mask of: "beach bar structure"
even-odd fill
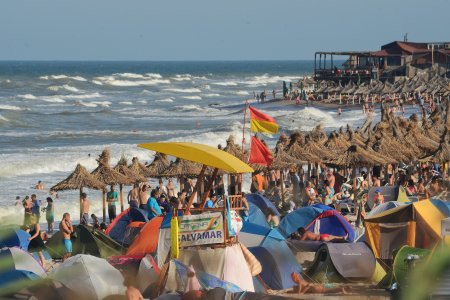
[[[437,73],[442,76],[450,76],[450,42],[419,42],[396,41],[383,45],[379,51],[342,51],[328,52],[320,51],[315,53],[314,74],[315,80],[329,80],[346,84],[351,81],[355,83],[367,82],[373,79],[393,82],[396,77],[403,76],[410,78],[417,74],[418,71],[431,68]]]

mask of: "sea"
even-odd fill
[[[228,61],[100,62],[9,61],[0,63],[0,218],[3,223],[13,222],[20,223],[23,219],[23,207],[15,204],[16,195],[23,199],[26,195],[37,194],[44,204],[49,194],[49,188],[67,177],[79,162],[91,172],[97,165],[96,159],[105,147],[111,149],[113,166],[123,154],[129,161],[136,156],[143,162],[152,162],[154,152],[136,147],[138,143],[164,141],[187,141],[207,144],[215,147],[219,144],[225,145],[227,137],[234,135],[237,143],[241,143],[244,123],[244,107],[246,102],[275,118],[280,127],[280,132],[290,133],[298,129],[307,131],[320,124],[328,131],[350,124],[354,126],[361,125],[367,117],[359,110],[343,109],[342,114],[312,105],[287,105],[277,102],[262,104],[255,101],[254,94],[266,90],[270,101],[274,88],[280,98],[283,81],[294,84],[303,77],[313,73],[314,61]],[[79,210],[78,191],[62,191],[54,202],[56,219],[61,219],[63,212],[70,212],[76,220]],[[92,212],[101,215],[101,192],[87,189]],[[272,147],[275,143],[278,135],[263,137]],[[46,189],[42,191],[34,188],[39,179]],[[249,140],[248,121],[247,117],[245,134]]]

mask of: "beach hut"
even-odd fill
[[[127,235],[130,231],[134,231],[134,228],[129,227],[131,223],[137,222],[141,222],[145,223],[148,222],[147,212],[143,210],[138,208],[130,207],[122,212],[119,216],[117,216],[114,220],[108,227],[105,233],[107,235],[120,244],[125,246],[129,246],[126,242]]]
[[[50,274],[53,279],[63,284],[77,294],[81,299],[94,300],[101,300],[111,296],[125,295],[126,287],[123,285],[124,279],[120,271],[116,269],[112,266],[104,259],[89,255],[79,254],[69,258]]]
[[[128,178],[116,171],[111,167],[109,163],[110,159],[110,153],[109,149],[104,149],[103,151],[97,160],[99,166],[93,171],[91,173],[96,179],[106,185],[110,185],[112,186],[118,184],[133,184],[134,182],[132,178]],[[106,190],[102,188],[102,197],[103,217],[103,221],[106,222]]]
[[[364,243],[323,243],[316,253],[313,263],[306,272],[307,277],[316,282],[325,283],[363,282],[367,282],[371,280],[376,268],[376,259],[370,248]]]
[[[31,254],[17,247],[13,247],[11,248],[6,248],[0,249],[0,296],[8,296],[25,288],[33,285],[36,280],[46,277],[45,269],[35,260]]]
[[[119,173],[130,179],[130,181],[134,183],[139,182],[143,182],[146,180],[145,177],[138,173],[136,173],[131,169],[128,166],[127,160],[126,160],[125,156],[122,155],[116,166],[113,167],[114,170]],[[124,184],[119,184],[120,201],[121,207],[121,212],[125,211],[124,210],[124,205],[123,188]]]
[[[424,200],[388,210],[384,212],[371,217],[366,218],[364,222],[366,239],[367,243],[369,244],[377,258],[386,259],[392,259],[392,252],[404,245],[412,247],[431,249],[442,239],[441,234],[441,220],[447,217],[429,200]]]
[[[82,208],[81,195],[83,192],[83,188],[90,188],[98,190],[105,189],[106,185],[98,180],[87,171],[84,167],[79,164],[78,163],[73,173],[69,175],[66,179],[53,186],[50,190],[52,191],[75,190],[80,190],[80,221],[82,216]]]

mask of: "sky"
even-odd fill
[[[402,40],[406,32],[410,41],[450,41],[450,0],[250,0],[129,0],[0,0],[0,60],[148,60],[152,61],[167,60],[289,60],[314,59],[314,51],[378,50],[380,46],[395,40]]]

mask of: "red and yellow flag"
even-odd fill
[[[278,125],[272,117],[268,115],[263,113],[256,109],[252,107],[249,107],[250,113],[250,128],[252,132],[264,132],[274,134],[278,132]]]

